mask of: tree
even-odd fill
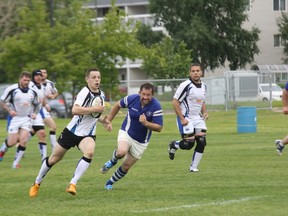
[[[186,43],[182,42],[175,44],[173,44],[173,40],[169,37],[164,38],[159,44],[154,44],[150,49],[148,54],[143,56],[144,63],[143,61],[142,69],[149,75],[155,79],[175,79],[179,78],[188,77],[188,73],[190,64],[191,63],[190,50],[186,49]],[[175,82],[168,82],[164,84],[165,85],[169,85],[173,91]]]
[[[136,37],[137,26],[124,22],[125,13],[118,10],[114,5],[110,10],[101,24],[97,25],[91,21],[95,16],[95,11],[82,9],[83,1],[72,0],[57,1],[59,5],[55,5],[53,13],[54,26],[51,27],[49,10],[47,10],[47,4],[41,0],[31,0],[25,6],[19,8],[19,14],[20,18],[18,24],[22,31],[17,34],[6,38],[1,44],[0,62],[4,69],[9,72],[8,81],[13,80],[18,77],[19,71],[26,70],[30,71],[36,68],[43,67],[47,68],[50,74],[54,73],[54,77],[56,77],[59,88],[65,87],[66,83],[70,83],[82,85],[84,73],[87,68],[98,67],[102,72],[102,84],[117,83],[118,79],[118,71],[114,60],[119,56],[123,59],[129,58],[132,59],[139,57],[143,49]],[[118,65],[124,62],[118,61]]]
[[[141,42],[140,43],[144,45],[148,48],[152,46],[152,45],[160,42],[165,36],[163,32],[161,31],[153,31],[150,26],[143,24],[142,23],[139,27],[139,28],[136,35],[137,39]]]
[[[220,66],[224,66],[228,60],[231,71],[243,67],[247,64],[253,62],[254,58],[254,54],[258,54],[259,50],[256,43],[259,39],[259,29],[254,27],[249,31],[241,27],[247,19],[246,9],[248,4],[248,0],[208,0],[204,1],[196,0],[182,0],[180,5],[179,1],[169,0],[162,1],[150,0],[150,11],[155,14],[156,22],[162,22],[173,39],[177,41],[184,41],[189,49],[193,50],[191,54],[194,60],[200,62],[205,68],[209,66],[212,69]]]
[[[281,43],[285,41],[287,43],[284,43],[284,48],[283,52],[285,56],[283,59],[284,63],[288,64],[288,42],[287,44],[288,38],[288,18],[287,14],[283,13],[282,12],[282,16],[277,20],[277,25],[278,23],[279,30],[282,40],[282,42]]]

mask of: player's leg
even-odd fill
[[[192,159],[190,167],[190,172],[198,172],[198,166],[202,158],[206,144],[206,129],[196,129],[196,136],[195,134],[196,145]]]
[[[50,115],[49,113],[49,117],[44,118],[44,122],[45,124],[49,129],[49,134],[50,142],[52,147],[52,151],[54,147],[55,146],[57,141],[56,136],[56,124],[54,120]]]
[[[129,138],[126,132],[124,132],[121,130],[119,130],[118,135],[118,141],[117,148],[113,151],[112,156],[112,158],[105,163],[100,170],[102,174],[104,174],[108,172],[110,168],[117,164],[118,160],[124,157],[127,153],[129,149],[129,144],[127,140],[129,139]]]
[[[19,131],[19,144],[16,151],[13,163],[12,168],[20,168],[20,162],[24,154],[26,149],[26,145],[28,141],[30,132],[30,128],[29,127],[27,128],[21,128]]]
[[[52,167],[54,165],[62,159],[69,148],[68,146],[68,149],[64,148],[57,143],[56,144],[55,148],[50,157],[46,157],[42,162],[42,164],[38,174],[35,180],[35,181],[31,187],[29,192],[29,196],[32,198],[37,196],[40,188],[40,184],[41,184],[44,178],[48,172]]]
[[[121,166],[116,170],[110,179],[106,182],[105,186],[106,190],[110,190],[113,188],[113,184],[121,179],[127,174],[130,169],[143,155],[149,143],[141,144],[137,142],[134,140],[132,140],[130,136],[127,136],[126,144],[127,146],[129,141],[130,145],[130,147],[128,152],[126,154]],[[125,143],[123,140],[121,141],[124,143]]]
[[[73,194],[71,195],[76,195],[76,187],[78,180],[82,177],[89,167],[91,163],[92,159],[94,155],[95,143],[95,139],[94,139],[91,137],[85,137],[79,144],[78,146],[81,151],[82,151],[83,155],[79,160],[72,178],[70,182],[70,183],[66,189],[67,192]]]

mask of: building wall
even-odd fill
[[[283,47],[274,47],[274,35],[279,33],[278,27],[276,21],[281,15],[281,11],[273,11],[273,0],[250,0],[250,11],[248,11],[249,20],[245,23],[244,23],[243,27],[249,30],[254,26],[259,28],[261,32],[260,32],[258,44],[260,51],[259,55],[255,55],[255,60],[251,65],[247,65],[246,69],[250,69],[254,65],[261,65],[270,64],[268,65],[278,64],[276,65],[282,64],[283,51]],[[128,15],[128,19],[135,19],[140,20],[146,24],[153,25],[153,19],[152,15],[148,13],[148,8],[149,0],[116,0],[116,6],[120,7],[125,10]],[[98,20],[100,22],[105,14],[105,10],[111,6],[111,0],[95,0],[87,4],[86,7],[93,8],[97,8]],[[135,72],[131,69],[131,62],[126,63],[128,64],[123,65],[121,72],[123,75],[123,70],[125,70],[127,79],[143,79],[143,71],[141,74],[139,69],[141,64],[138,64],[138,72]],[[228,64],[227,66],[218,68],[213,71],[207,70],[205,73],[205,77],[223,76],[224,72],[229,70]],[[164,28],[162,26],[153,29],[157,30],[161,30],[166,33]],[[137,68],[137,66],[133,65],[132,68]],[[287,10],[287,0],[286,0],[286,12]]]
[[[259,54],[255,56],[255,65],[274,64],[282,64],[283,48],[281,47],[274,47],[274,35],[279,33],[279,29],[276,22],[277,18],[281,17],[281,11],[273,11],[273,0],[252,0],[251,3],[251,8],[248,13],[249,19],[244,25],[245,28],[250,29],[254,26],[258,27],[260,30],[260,39],[258,43],[258,46],[260,50]],[[287,7],[287,0],[286,2],[286,9]]]

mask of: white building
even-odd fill
[[[277,18],[281,17],[281,12],[287,11],[287,0],[249,0],[250,6],[247,12],[249,19],[244,25],[244,28],[250,29],[254,26],[259,28],[261,32],[258,46],[260,50],[259,54],[255,56],[255,61],[252,65],[247,65],[246,69],[250,70],[253,65],[278,65],[282,64],[283,52],[283,42],[279,34],[279,29],[277,25]],[[124,10],[127,15],[127,19],[141,20],[144,23],[151,26],[154,24],[152,15],[148,11],[149,0],[116,0],[116,6]],[[126,64],[119,68],[119,80],[129,82],[135,80],[141,80],[149,78],[140,69],[141,61],[134,62],[127,60]],[[97,17],[94,22],[101,22],[103,18],[111,6],[111,0],[96,0],[90,2],[87,7],[97,10]],[[205,76],[216,76],[223,75],[225,71],[229,70],[229,68],[220,68],[215,70],[213,73],[208,70],[205,74]],[[161,25],[157,27],[153,27],[153,30],[166,31]]]

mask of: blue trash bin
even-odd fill
[[[238,133],[253,133],[257,132],[257,118],[256,107],[238,107],[237,110],[237,129]]]

